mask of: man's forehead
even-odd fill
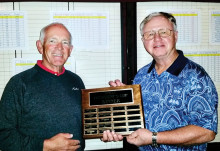
[[[172,28],[172,23],[166,18],[162,16],[154,16],[156,17],[152,17],[152,18],[149,22],[145,24],[145,28]]]
[[[70,35],[66,28],[61,26],[60,27],[56,26],[48,28],[45,32],[46,36],[51,37],[56,37],[56,36],[60,37],[61,36],[62,37],[66,37],[70,38]]]
[[[56,29],[61,30],[66,30],[67,32],[67,30],[63,25],[55,24],[54,25],[48,26],[45,31],[47,32],[51,30],[58,30]]]

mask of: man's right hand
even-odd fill
[[[60,133],[56,135],[49,139],[44,140],[43,149],[43,151],[60,151],[60,150],[64,151],[68,150],[69,151],[76,151],[79,147],[80,149],[80,141],[78,140],[70,139],[74,136],[72,134],[66,133]]]
[[[120,86],[124,86],[126,85],[119,80],[117,79],[114,81],[109,81],[109,85],[112,87]]]

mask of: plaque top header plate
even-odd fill
[[[88,108],[88,107],[92,108],[93,106],[96,107],[100,105],[103,107],[106,106],[116,105],[123,104],[140,104],[141,102],[141,94],[140,85],[125,85],[127,86],[109,87],[100,88],[92,89],[83,89],[82,92],[82,105],[84,108]]]

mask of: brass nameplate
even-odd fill
[[[141,90],[140,85],[125,85],[127,86],[113,87],[109,87],[93,89],[82,89],[82,110],[83,132],[83,137],[86,139],[97,138],[101,138],[103,135],[103,131],[108,130],[114,131],[122,135],[128,135],[134,131],[140,128],[144,128],[144,121],[142,105],[141,96]]]

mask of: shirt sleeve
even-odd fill
[[[186,100],[188,105],[187,108],[188,114],[190,118],[190,124],[199,126],[213,131],[217,134],[218,114],[217,110],[218,106],[218,96],[217,91],[213,82],[209,76],[205,73],[201,77],[201,74],[197,74],[197,77],[191,78],[190,88],[188,89],[188,93],[191,97],[187,98],[187,94],[186,96]]]

